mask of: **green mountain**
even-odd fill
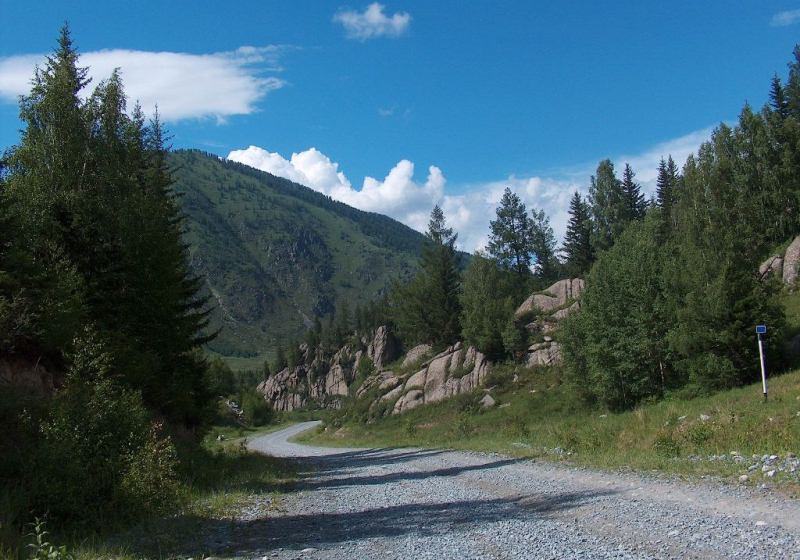
[[[386,216],[357,210],[306,187],[255,169],[195,150],[172,152],[170,162],[187,221],[186,242],[190,245],[191,266],[206,279],[206,286],[216,304],[212,325],[223,328],[217,339],[210,344],[209,349],[224,356],[254,357],[300,333],[317,317],[323,317],[335,310],[338,302],[346,301],[351,310],[358,304],[368,302],[386,290],[393,280],[409,276],[416,268],[424,235]]]

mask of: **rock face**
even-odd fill
[[[526,325],[527,330],[533,334],[541,337],[541,341],[531,345],[528,350],[526,363],[529,367],[558,365],[562,362],[561,346],[548,335],[557,329],[559,323],[571,314],[577,312],[580,308],[580,297],[585,288],[584,280],[577,278],[561,280],[553,284],[543,292],[533,294],[515,311],[515,317],[519,319],[532,318],[533,320]]]
[[[554,341],[544,341],[546,342],[537,343],[530,346],[528,351],[527,362],[527,367],[546,366],[550,366],[560,364],[562,360],[561,348],[560,344]]]
[[[422,404],[438,402],[456,395],[472,391],[482,385],[488,373],[490,365],[486,357],[472,347],[466,348],[459,342],[432,358],[418,371],[406,379],[400,391],[393,389],[399,397],[393,407],[392,414],[399,414]]]
[[[382,369],[383,366],[400,356],[400,347],[395,337],[391,335],[387,326],[380,326],[376,331],[372,341],[369,345],[367,351],[367,355],[372,361],[376,369]]]
[[[350,394],[350,388],[355,380],[359,362],[363,356],[369,357],[375,370],[399,357],[400,345],[387,326],[380,326],[370,339],[362,339],[358,345],[345,345],[329,358],[325,357],[320,349],[312,349],[303,343],[300,347],[302,363],[290,368],[286,368],[270,376],[256,388],[276,411],[289,411],[304,407],[313,403],[322,407],[339,408],[342,398]]]
[[[0,387],[9,386],[29,390],[48,395],[52,394],[59,385],[59,381],[56,377],[37,361],[33,361],[20,357],[5,357],[0,360]]]
[[[409,350],[404,359],[402,363],[402,367],[410,367],[418,362],[432,351],[432,347],[427,344],[421,344]]]
[[[797,236],[789,246],[786,251],[783,258],[783,269],[782,273],[783,282],[788,286],[792,288],[797,287],[798,273],[798,269],[800,266],[800,236]]]
[[[800,264],[800,236],[797,236],[791,243],[783,254],[774,255],[765,260],[759,267],[759,275],[762,280],[771,277],[778,277],[788,287],[793,289],[798,286],[798,280]]]
[[[549,313],[564,307],[569,302],[579,298],[585,287],[584,280],[579,278],[561,280],[553,284],[543,292],[533,294],[520,305],[515,314],[516,318],[521,318],[529,314]]]

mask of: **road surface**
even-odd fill
[[[305,446],[287,441],[293,436],[316,425],[308,421],[250,441],[249,448],[277,456],[298,458],[303,476],[294,488],[280,499],[280,507],[256,519],[243,520],[230,532],[236,556],[247,558],[311,558],[334,559],[387,558],[407,559],[524,558],[787,558],[800,559],[800,502],[755,489],[707,482],[691,483],[647,475],[610,473],[488,454],[418,449],[336,449]]]

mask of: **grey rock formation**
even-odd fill
[[[783,259],[783,272],[782,276],[784,284],[792,288],[797,287],[798,273],[798,269],[800,266],[800,236],[797,236],[792,242],[786,250]]]
[[[774,276],[782,279],[783,271],[783,257],[779,255],[774,255],[765,260],[759,267],[759,276],[762,280],[772,276]]]
[[[558,342],[552,341],[534,344],[530,347],[527,359],[527,367],[550,366],[560,364],[562,360],[561,346]]]
[[[403,368],[415,365],[432,351],[432,347],[428,344],[421,344],[408,351],[402,363]]]
[[[520,318],[530,314],[548,314],[563,307],[569,302],[578,299],[585,287],[584,280],[579,278],[561,280],[555,283],[542,292],[532,294],[516,311],[515,316]]]
[[[367,349],[367,355],[372,361],[376,369],[381,369],[387,364],[400,357],[400,345],[386,326],[380,326],[376,331],[374,336]]]
[[[301,363],[291,368],[286,368],[270,376],[257,387],[274,409],[280,411],[290,411],[313,404],[329,408],[337,408],[341,406],[342,399],[350,394],[350,390],[356,376],[356,369],[360,359],[365,355],[370,358],[375,368],[379,369],[386,363],[396,359],[399,354],[399,344],[388,328],[384,326],[377,329],[373,336],[355,345],[347,344],[327,359],[319,348],[312,349],[303,343],[300,347]]]
[[[399,414],[424,403],[434,403],[456,395],[472,391],[482,385],[488,373],[490,365],[488,359],[473,347],[466,348],[459,342],[431,359],[423,368],[409,377],[402,386],[404,391],[396,393],[402,395],[395,404],[392,414]]]
[[[551,336],[557,329],[560,322],[580,309],[580,297],[586,285],[581,278],[560,280],[549,287],[544,292],[533,294],[516,310],[515,315],[518,319],[533,316],[534,320],[526,325],[527,330],[535,335],[539,335],[541,342],[532,345],[528,350],[527,361],[528,367],[549,366],[560,364],[562,360],[561,346]]]

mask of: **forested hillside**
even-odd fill
[[[278,343],[298,336],[317,319],[332,315],[343,301],[352,309],[374,299],[387,290],[392,281],[408,277],[416,268],[423,238],[421,234],[385,216],[359,211],[308,188],[240,164],[197,151],[172,152],[169,161],[186,218],[188,243],[193,270],[203,277],[217,305],[212,318],[212,328],[223,328],[208,348],[224,356],[253,356],[273,348]]]

